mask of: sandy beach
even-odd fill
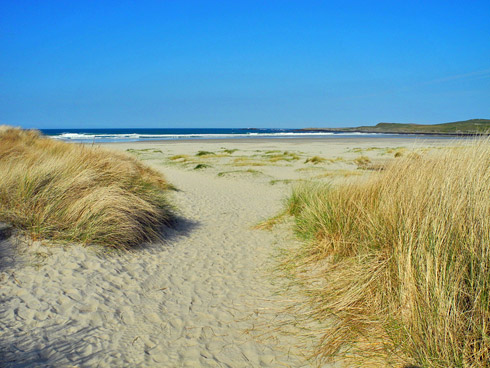
[[[376,138],[350,138],[346,139],[267,139],[168,141],[104,144],[106,148],[128,152],[161,172],[177,190],[170,195],[180,217],[173,228],[164,229],[164,242],[141,245],[128,252],[106,251],[99,248],[74,245],[63,248],[14,237],[1,243],[0,296],[0,359],[3,367],[144,367],[308,367],[314,363],[306,361],[303,341],[293,334],[275,332],[275,324],[293,317],[282,314],[289,297],[280,291],[270,272],[274,264],[274,251],[296,245],[293,236],[282,228],[271,231],[253,229],[254,225],[280,212],[292,185],[301,180],[319,180],[341,185],[343,181],[373,174],[373,170],[400,156],[415,153],[422,155],[454,143],[444,139]]]

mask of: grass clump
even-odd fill
[[[272,163],[280,161],[285,161],[289,162],[297,160],[301,159],[300,158],[300,156],[293,152],[285,151],[281,153],[277,153],[265,154],[264,157],[265,158]],[[276,152],[274,151],[268,151],[271,152]]]
[[[227,149],[223,148],[223,152],[224,152],[231,155],[232,154],[237,151],[239,150],[237,149]]]
[[[214,152],[206,151],[201,151],[201,150],[196,153],[196,156],[206,156],[215,155],[215,153]]]
[[[266,164],[264,162],[252,159],[249,157],[238,157],[234,159],[232,165],[235,166],[265,166]]]
[[[369,165],[371,162],[370,158],[366,156],[360,156],[354,160],[354,162],[358,167],[360,169],[367,169]]]
[[[300,181],[300,179],[272,179],[274,180],[270,180],[269,183],[270,185],[283,184],[290,184],[294,182]]]
[[[194,168],[194,170],[199,170],[207,168],[210,168],[211,166],[207,164],[201,163],[202,164],[197,164]]]
[[[158,238],[160,226],[169,220],[170,213],[166,195],[169,185],[161,175],[128,155],[82,145],[65,143],[46,138],[36,131],[19,129],[3,126],[0,131],[0,220],[8,222],[36,239],[104,245],[117,248],[121,248]]]
[[[171,159],[169,160],[180,162],[186,162],[190,160],[191,159],[190,156],[183,154],[177,154],[179,155],[174,155],[168,158]]]
[[[310,163],[315,164],[315,165],[326,161],[326,159],[322,157],[318,156],[312,156],[314,157],[307,158],[305,161],[305,163]]]
[[[411,364],[422,367],[490,367],[490,142],[485,140],[457,151],[447,150],[431,157],[415,159],[402,157],[384,171],[372,176],[366,181],[335,187],[319,183],[296,187],[289,201],[288,211],[295,219],[297,234],[306,241],[299,251],[285,261],[284,268],[292,271],[312,307],[311,317],[326,322],[315,353],[319,359],[337,358],[350,359],[350,366],[378,366]]]

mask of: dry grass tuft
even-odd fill
[[[330,170],[326,171],[321,174],[314,176],[315,179],[330,178],[337,177],[341,177],[345,178],[352,177],[361,176],[364,174],[363,173],[356,170],[342,170],[338,169],[340,170]]]
[[[306,163],[318,164],[326,161],[326,159],[322,157],[318,156],[314,156],[312,157],[308,158],[305,160],[305,164]]]
[[[29,234],[32,238],[103,245],[120,248],[151,240],[158,238],[161,225],[168,221],[170,213],[165,192],[169,189],[169,185],[161,175],[128,155],[76,144],[68,144],[43,137],[38,131],[24,130],[3,126],[0,131],[0,220],[6,221]]]
[[[285,259],[283,267],[300,285],[312,310],[309,317],[326,322],[315,353],[320,360],[342,358],[350,362],[350,366],[373,366],[412,364],[423,367],[490,367],[490,141],[483,140],[459,150],[447,150],[431,157],[399,158],[387,169],[372,176],[366,181],[335,187],[322,184],[311,184],[297,187],[290,198],[288,212],[295,217],[297,234],[306,241],[301,250]]]
[[[369,157],[365,156],[360,156],[354,160],[354,162],[358,167],[360,169],[367,169],[367,168],[371,162],[371,160]]]
[[[264,166],[267,164],[263,162],[258,160],[255,160],[245,156],[246,157],[238,157],[234,159],[231,165],[234,166]]]

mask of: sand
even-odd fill
[[[179,190],[170,195],[181,216],[174,229],[165,229],[165,241],[138,247],[129,252],[108,252],[95,247],[83,247],[75,244],[68,247],[50,246],[16,237],[0,242],[1,263],[0,267],[0,359],[2,367],[70,367],[307,367],[313,364],[305,359],[305,351],[298,349],[304,342],[294,335],[283,334],[275,330],[281,321],[295,318],[284,314],[284,307],[289,302],[287,293],[279,293],[270,272],[277,249],[295,246],[293,235],[278,231],[253,230],[254,225],[280,211],[292,184],[301,180],[326,180],[337,183],[373,174],[372,170],[358,169],[358,157],[369,157],[370,165],[382,165],[394,159],[395,153],[406,155],[413,151],[424,155],[452,143],[442,139],[428,140],[363,138],[330,140],[248,140],[157,142],[106,144],[111,149],[128,151],[163,173]],[[321,156],[324,160],[316,164],[304,161],[314,156]],[[201,150],[215,153],[195,156]]]

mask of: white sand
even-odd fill
[[[370,173],[358,171],[352,160],[361,155],[370,156],[373,162],[391,160],[394,153],[372,147],[407,147],[411,150],[425,146],[448,145],[447,141],[440,140],[417,142],[407,139],[352,139],[348,140],[282,140],[155,142],[108,145],[114,149],[156,149],[162,152],[137,151],[138,156],[162,172],[181,191],[170,194],[183,219],[174,230],[166,230],[166,242],[144,246],[128,253],[111,252],[103,254],[99,251],[74,245],[65,249],[21,242],[15,246],[15,239],[1,244],[2,262],[0,272],[0,359],[2,367],[48,367],[57,366],[98,367],[295,367],[310,366],[294,346],[299,343],[294,336],[285,336],[267,331],[268,317],[288,318],[280,314],[285,295],[274,296],[275,289],[268,274],[272,253],[278,241],[284,242],[283,233],[252,230],[251,226],[280,211],[291,181],[318,176],[333,181]],[[296,160],[268,162],[267,150],[294,151],[300,158]],[[196,157],[198,150],[221,152],[222,147],[239,150],[229,155]],[[316,165],[304,163],[305,159],[315,155],[338,159]],[[188,154],[187,163],[169,159],[176,154]],[[236,162],[249,161],[263,166],[236,166]],[[211,167],[195,170],[197,163],[205,163]],[[20,254],[12,255],[12,247]]]

